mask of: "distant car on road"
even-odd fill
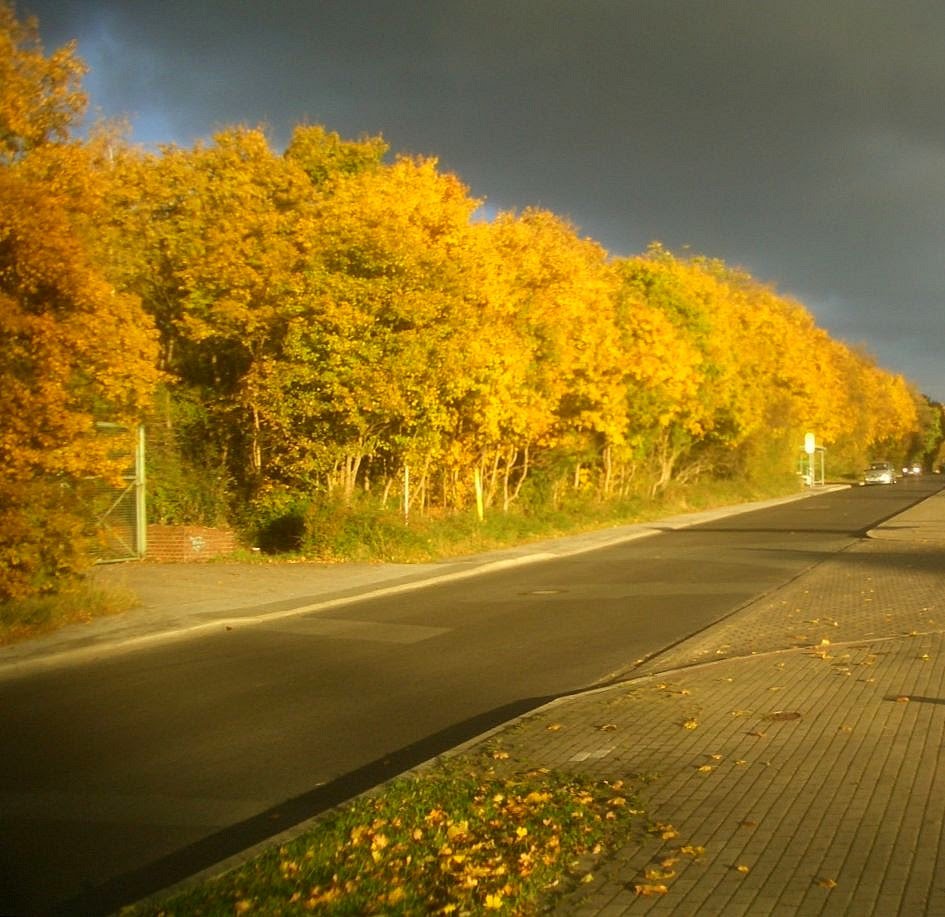
[[[903,468],[902,472],[904,476],[921,476],[922,472],[922,466],[918,463],[914,463]]]
[[[877,461],[871,463],[864,476],[864,484],[892,484],[896,483],[897,479],[895,468],[891,463],[883,461]]]

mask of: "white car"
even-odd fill
[[[879,461],[871,463],[864,476],[864,484],[893,484],[897,482],[897,477],[894,466],[890,462]]]

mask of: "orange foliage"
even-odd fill
[[[0,54],[7,82],[0,78],[0,142],[4,160],[0,167],[0,385],[4,405],[0,425],[0,599],[55,588],[58,578],[81,564],[81,525],[76,515],[74,488],[83,477],[118,474],[122,469],[95,431],[95,420],[132,424],[140,417],[158,377],[151,324],[136,298],[116,291],[97,268],[73,217],[96,210],[94,198],[89,195],[88,162],[81,148],[58,142],[79,106],[72,94],[71,78],[82,71],[67,49],[45,63],[29,28],[17,26],[8,7],[0,5],[0,45],[13,61]],[[15,50],[25,42],[29,51]]]

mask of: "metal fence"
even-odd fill
[[[128,469],[118,487],[102,479],[88,481],[85,497],[92,513],[97,534],[93,552],[96,563],[116,562],[142,558],[147,548],[145,469],[145,436],[143,424],[136,429],[132,443],[128,429],[115,424],[98,423],[100,434],[115,436],[116,448],[124,448],[128,454]]]

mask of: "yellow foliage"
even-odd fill
[[[48,57],[44,55],[36,20],[32,18],[22,22],[16,19],[13,6],[5,0],[0,0],[0,167],[13,162],[45,143],[66,140],[70,129],[85,110],[86,100],[79,86],[86,67],[75,55],[75,42],[71,42]]]

